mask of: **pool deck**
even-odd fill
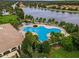
[[[60,29],[62,34],[66,35],[64,36],[69,36],[69,34],[62,28],[54,25],[50,25],[40,24],[29,24],[27,25],[23,25],[23,26],[19,28],[21,30],[23,35],[25,36],[25,32],[22,31],[22,28],[27,27],[33,27],[33,25],[38,25],[38,27],[41,26],[43,26],[49,29],[54,28]],[[48,38],[50,38],[50,33],[47,34]],[[32,32],[34,35],[38,35],[36,33]]]

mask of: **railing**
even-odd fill
[[[16,56],[20,57],[19,53],[17,51],[13,51],[15,52],[12,52],[8,54],[3,56],[2,58],[12,58],[14,55],[16,59]]]

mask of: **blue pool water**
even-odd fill
[[[48,40],[47,34],[53,32],[57,33],[61,32],[61,30],[56,28],[52,28],[50,29],[44,27],[44,26],[41,26],[37,27],[24,27],[23,30],[25,32],[33,32],[37,34],[38,36],[39,41],[45,42],[44,41]]]

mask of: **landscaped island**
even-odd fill
[[[38,27],[38,25],[33,25],[33,27]]]

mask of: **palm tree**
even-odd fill
[[[66,51],[72,51],[73,49],[73,40],[71,36],[67,36],[69,37],[64,37],[61,41],[61,45],[63,46]]]

